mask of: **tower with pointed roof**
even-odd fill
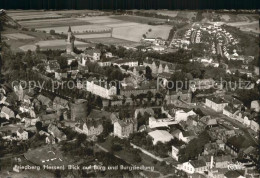
[[[74,44],[75,38],[71,30],[71,28],[69,25],[68,34],[67,41],[67,45],[66,50],[67,54],[69,54],[73,52],[74,52]]]

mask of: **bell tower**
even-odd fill
[[[67,45],[66,50],[67,54],[71,54],[70,53],[74,52],[74,44],[75,38],[71,30],[71,29],[70,25],[68,31],[68,36],[66,42],[67,40]]]

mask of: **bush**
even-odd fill
[[[113,152],[117,152],[122,150],[122,146],[118,144],[113,144],[111,147],[111,151]]]
[[[50,34],[53,35],[55,35],[55,30],[51,29],[53,30],[50,30]]]
[[[142,161],[142,159],[140,155],[139,154],[135,154],[133,158],[134,162],[138,163]]]
[[[165,160],[164,162],[163,160],[160,165],[163,166],[167,165],[166,164]]]
[[[158,161],[157,160],[153,160],[152,162],[153,164],[157,164]]]

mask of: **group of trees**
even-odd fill
[[[210,141],[210,137],[207,131],[205,130],[197,136],[199,137],[190,141],[184,148],[180,149],[179,154],[179,158],[180,162],[186,162],[186,161],[194,159],[198,157],[198,155],[202,153],[204,149],[204,145],[208,143]]]
[[[152,138],[148,136],[147,132],[138,132],[138,133],[131,134],[129,138],[132,143],[145,149],[148,150],[161,157],[168,157],[168,152],[171,151],[172,147],[172,145],[180,145],[184,144],[182,142],[175,139],[173,139],[170,141],[166,143],[159,142],[155,145],[153,145]]]

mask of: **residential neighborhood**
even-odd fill
[[[35,171],[38,171],[40,177],[133,177],[240,178],[259,177],[259,118],[260,114],[259,71],[257,34],[253,30],[244,32],[244,27],[235,27],[232,23],[242,23],[255,21],[257,13],[253,12],[240,14],[220,11],[178,11],[176,16],[161,15],[143,10],[101,11],[68,11],[57,13],[51,10],[53,17],[46,18],[52,25],[44,28],[45,12],[41,20],[34,11],[25,12],[37,17],[22,17],[23,11],[0,10],[1,26],[0,99],[0,177],[36,177]],[[120,39],[125,33],[116,34],[121,23],[131,29],[136,24],[140,24],[144,34],[139,34],[137,42]],[[42,36],[44,42],[53,39],[57,42],[52,42],[45,46],[35,41],[35,48],[22,51],[26,46],[17,47],[13,42],[16,38],[21,44],[27,40],[26,48],[34,45],[31,40],[14,37],[15,34]],[[80,31],[80,25],[84,20],[84,31]],[[107,34],[99,40],[94,36]],[[228,22],[227,17],[232,18],[235,22]],[[166,37],[160,36],[168,29]],[[164,11],[167,15],[176,11]],[[142,26],[150,27],[143,31]],[[90,35],[94,38],[83,38]],[[66,18],[61,23],[60,18]],[[104,29],[99,29],[102,23]],[[33,24],[36,27],[27,27]],[[246,46],[247,41],[251,44]],[[115,38],[118,42],[114,43]]]

